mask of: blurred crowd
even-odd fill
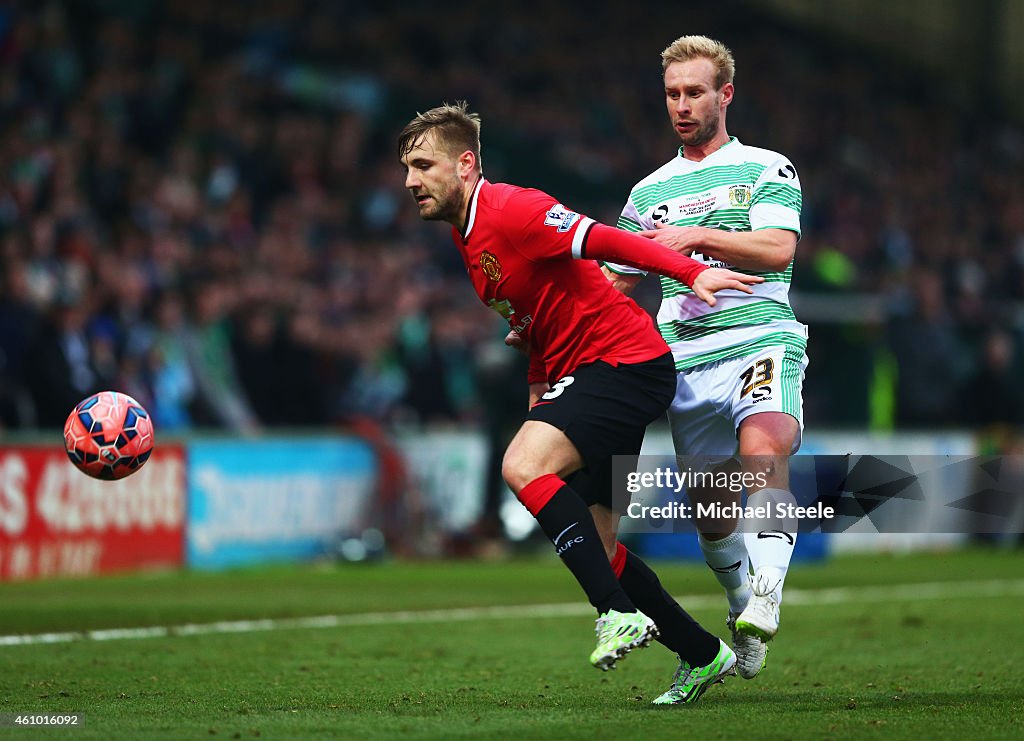
[[[59,426],[74,403],[91,391],[114,387],[138,398],[163,430],[321,425],[362,416],[393,425],[479,423],[491,427],[522,413],[526,399],[524,360],[503,345],[503,321],[476,301],[445,227],[420,221],[403,187],[393,139],[411,115],[446,100],[467,99],[483,116],[483,162],[488,178],[544,188],[570,205],[612,224],[631,185],[673,155],[677,144],[662,104],[659,52],[679,34],[706,33],[730,43],[737,59],[737,97],[729,113],[729,132],[749,144],[785,152],[800,170],[804,190],[803,237],[798,252],[793,291],[872,300],[883,310],[839,321],[809,316],[808,424],[976,425],[1024,423],[1024,398],[1016,381],[1024,264],[1024,128],[965,96],[951,101],[941,81],[747,13],[672,8],[642,0],[629,13],[650,22],[624,25],[615,3],[579,4],[556,12],[537,2],[499,2],[486,13],[461,0],[431,7],[392,2],[142,0],[28,0],[0,5],[0,429]],[[832,403],[860,387],[855,405]]]

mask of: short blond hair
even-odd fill
[[[479,114],[469,111],[466,101],[457,101],[453,104],[445,103],[424,113],[420,113],[405,126],[399,136],[398,143],[399,156],[404,157],[421,142],[428,132],[435,130],[438,144],[443,147],[448,154],[456,156],[467,150],[472,151],[476,159],[476,172],[482,172],[480,157],[480,138],[481,120]]]
[[[735,63],[732,51],[721,42],[704,36],[696,35],[679,37],[663,50],[662,55],[663,71],[667,70],[669,65],[676,62],[683,62],[703,58],[707,59],[716,67],[716,89],[721,89],[724,84],[733,82],[735,70]]]

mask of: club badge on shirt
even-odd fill
[[[502,267],[497,257],[491,252],[485,251],[480,255],[479,262],[481,269],[486,277],[494,282],[500,281],[502,274]]]

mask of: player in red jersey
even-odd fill
[[[662,702],[690,702],[733,667],[736,659],[727,645],[704,630],[665,592],[653,571],[616,541],[619,515],[611,506],[611,456],[638,456],[646,425],[665,413],[675,391],[675,372],[670,352],[647,314],[608,283],[594,259],[621,262],[675,277],[693,288],[695,295],[713,305],[716,290],[746,290],[760,278],[706,266],[651,241],[593,221],[539,191],[484,180],[480,160],[479,117],[462,104],[442,106],[416,116],[401,132],[398,145],[408,187],[423,219],[447,221],[479,298],[506,318],[530,349],[530,412],[506,451],[501,472],[512,490],[533,515],[598,612],[598,645],[591,657],[592,665],[607,670],[628,652],[657,638],[680,656],[692,676],[674,684],[685,692]]]

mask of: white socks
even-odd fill
[[[769,589],[780,603],[783,584],[790,564],[797,536],[798,524],[795,518],[780,518],[775,516],[777,503],[797,503],[791,492],[779,489],[762,489],[749,496],[746,508],[768,507],[772,516],[762,520],[747,523],[743,537],[754,573],[753,582],[759,591]]]
[[[726,592],[730,607],[730,614],[739,614],[745,608],[751,593],[748,577],[749,561],[743,533],[737,530],[725,538],[717,541],[707,540],[698,532],[698,541],[706,562]]]
[[[751,594],[751,583],[760,591],[772,593],[781,605],[783,587],[797,538],[798,524],[794,518],[775,517],[777,503],[797,503],[791,492],[779,489],[762,489],[749,496],[746,505],[748,509],[766,507],[772,516],[762,520],[740,523],[738,529],[724,539],[711,542],[698,533],[698,541],[706,562],[726,592],[732,614],[739,614],[745,608]],[[752,568],[753,576],[748,575]]]

